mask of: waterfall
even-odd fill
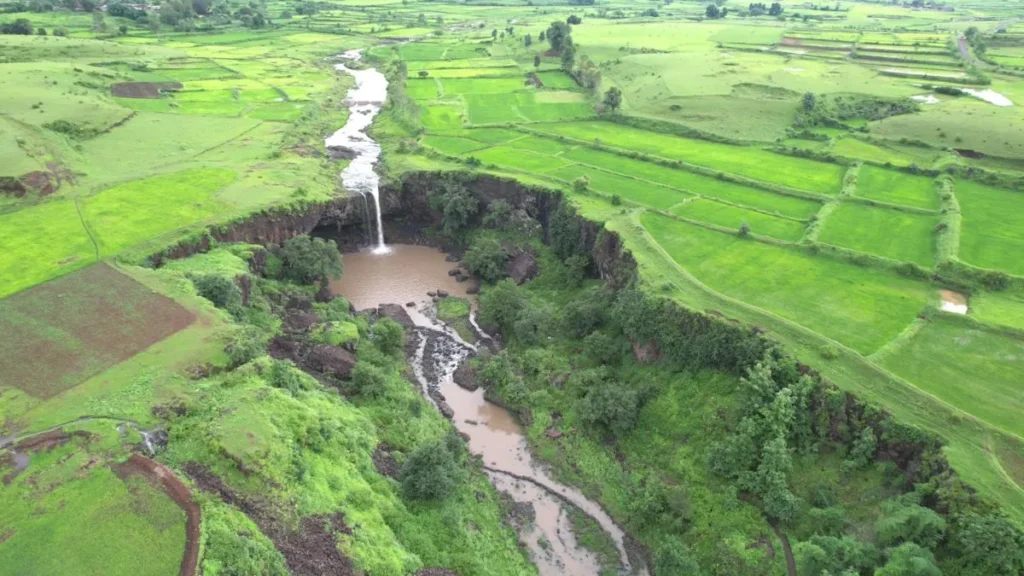
[[[324,144],[329,148],[337,148],[353,152],[354,156],[347,167],[341,173],[342,184],[350,194],[356,192],[373,197],[376,211],[376,229],[377,233],[375,253],[381,254],[390,252],[384,241],[379,194],[379,177],[373,168],[381,156],[381,146],[367,135],[366,131],[381,108],[387,96],[388,83],[384,75],[373,68],[351,68],[339,62],[334,68],[354,76],[355,84],[347,93],[345,101],[349,108],[349,117],[344,126],[326,139]],[[354,62],[361,58],[361,51],[354,50],[343,53],[340,58]]]

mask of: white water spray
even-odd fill
[[[376,210],[377,244],[373,251],[379,255],[390,252],[384,241],[379,194],[379,175],[373,170],[381,155],[381,146],[367,135],[366,131],[386,100],[388,83],[384,75],[373,68],[361,69],[351,68],[340,62],[334,67],[355,77],[355,84],[348,92],[345,99],[350,115],[345,125],[325,140],[326,147],[351,151],[355,156],[341,174],[342,182],[347,191],[372,195]],[[352,50],[341,55],[342,60],[357,61],[361,59],[361,50]]]

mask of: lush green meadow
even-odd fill
[[[336,176],[346,163],[322,154],[322,141],[348,117],[341,97],[352,82],[327,57],[359,47],[392,83],[391,98],[370,133],[382,144],[385,194],[407,170],[470,169],[564,191],[584,215],[619,233],[640,264],[640,289],[763,333],[838,386],[941,438],[953,469],[980,494],[1024,527],[1024,433],[1017,416],[1024,404],[1019,384],[1024,347],[1024,222],[1021,205],[1024,38],[1019,1],[1000,6],[954,0],[955,11],[856,3],[833,9],[785,4],[782,15],[751,14],[744,4],[715,19],[699,3],[463,3],[354,0],[298,5],[275,2],[229,7],[179,25],[64,9],[24,12],[7,2],[0,24],[24,17],[49,35],[0,35],[0,327],[0,435],[26,436],[85,417],[100,419],[66,426],[72,441],[30,454],[30,464],[0,494],[0,536],[0,564],[18,573],[173,573],[185,546],[183,512],[155,485],[114,471],[141,440],[133,426],[170,426],[172,443],[156,458],[183,477],[186,464],[199,462],[244,502],[267,502],[286,523],[341,511],[347,528],[330,536],[357,570],[370,574],[412,574],[425,567],[448,567],[462,574],[533,574],[494,490],[475,464],[465,462],[465,481],[442,503],[413,502],[376,466],[380,448],[400,464],[418,449],[446,438],[452,429],[402,376],[402,358],[380,351],[365,320],[310,304],[344,325],[361,364],[372,364],[384,375],[381,395],[325,389],[304,374],[265,357],[238,364],[224,346],[244,330],[280,334],[285,297],[312,298],[312,291],[249,272],[249,247],[226,247],[155,270],[132,265],[184,238],[270,207],[298,208],[345,193]],[[583,488],[653,552],[653,575],[664,576],[668,533],[711,574],[786,574],[780,534],[787,532],[802,563],[819,518],[809,512],[773,532],[758,498],[730,491],[707,471],[713,445],[740,426],[742,382],[734,375],[668,371],[615,360],[629,350],[589,359],[599,340],[549,338],[548,344],[528,346],[515,334],[508,354],[524,373],[530,443],[560,478]],[[878,543],[882,503],[901,492],[885,466],[855,469],[830,450],[793,456],[787,489],[811,504],[831,484],[846,523],[833,532]],[[203,573],[285,573],[285,560],[256,518],[195,489],[203,514]],[[588,436],[578,400],[589,391],[577,378],[592,370],[610,372],[645,395],[632,432],[609,441]],[[253,302],[242,308],[217,308],[197,293],[196,276],[250,277]],[[562,312],[577,294],[551,288],[569,274],[544,251],[541,277],[522,288],[531,303]],[[567,66],[541,33],[572,15],[575,58]],[[966,317],[939,311],[939,290],[960,292],[969,306]],[[991,89],[1014,104],[999,106],[950,88]],[[972,26],[989,49],[957,49],[958,37]],[[660,518],[645,526],[645,498],[665,497]],[[19,357],[53,357],[48,369],[27,375]],[[147,340],[144,329],[169,325],[172,312],[190,321]],[[449,298],[438,313],[461,320],[466,302]],[[99,270],[116,274],[117,287],[92,276]],[[669,530],[666,518],[685,508],[684,518]],[[617,104],[605,101],[609,88],[621,90]],[[15,470],[3,452],[0,473]]]

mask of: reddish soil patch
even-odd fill
[[[195,576],[197,571],[200,537],[201,514],[199,506],[193,502],[190,491],[174,474],[170,469],[161,464],[137,454],[133,454],[125,463],[111,465],[112,469],[118,477],[124,480],[133,475],[139,475],[162,487],[165,492],[187,515],[186,530],[187,541],[178,576]]]
[[[308,516],[301,519],[297,530],[291,530],[282,523],[283,514],[269,501],[237,494],[218,477],[199,463],[189,463],[183,468],[201,490],[218,495],[223,501],[236,507],[252,519],[260,529],[274,544],[284,557],[288,568],[293,576],[320,576],[328,573],[334,576],[355,576],[357,573],[350,560],[339,551],[335,536],[337,532],[351,534],[351,529],[344,523],[342,514]]]
[[[16,387],[37,398],[46,399],[65,391],[192,324],[196,316],[169,298],[159,294],[105,264],[98,264],[0,300],[0,386]]]
[[[46,450],[51,450],[68,442],[76,437],[91,438],[92,434],[83,430],[78,430],[68,433],[61,429],[57,429],[34,436],[18,442],[15,446],[15,451],[20,452],[36,452]]]
[[[73,181],[75,174],[60,164],[51,162],[47,164],[48,171],[32,171],[17,177],[6,176],[0,178],[0,194],[5,194],[20,198],[32,193],[36,193],[42,196],[53,194],[63,183]]]
[[[124,83],[111,84],[111,92],[114,97],[152,99],[160,98],[161,92],[168,91],[178,91],[183,88],[182,84],[178,82],[128,82]]]
[[[400,466],[395,458],[390,454],[389,447],[385,444],[381,444],[376,447],[372,457],[375,468],[381,475],[397,479],[400,473]]]
[[[780,43],[781,45],[792,46],[797,46],[801,45],[801,40],[796,38],[790,37],[783,37]]]

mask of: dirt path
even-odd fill
[[[162,487],[166,494],[187,514],[186,531],[186,545],[179,572],[179,576],[195,576],[197,572],[200,538],[201,512],[199,507],[192,499],[190,490],[175,475],[170,469],[159,463],[137,454],[132,454],[125,463],[112,465],[112,469],[119,477],[124,478],[136,474],[143,476]]]
[[[782,543],[787,565],[788,576],[798,576],[794,556],[787,536],[773,523],[771,523],[772,528],[775,533]]]

